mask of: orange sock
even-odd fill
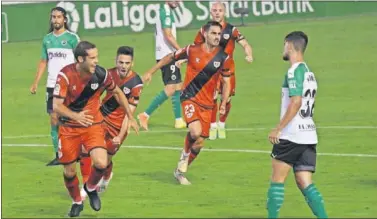
[[[192,138],[189,132],[188,132],[185,139],[185,145],[184,149],[185,153],[189,153],[191,148],[192,148],[192,146],[195,142],[196,140]]]
[[[88,190],[90,191],[95,189],[99,181],[100,181],[104,174],[106,169],[99,169],[94,166],[91,167],[91,172],[89,177],[86,183],[86,188],[90,189]]]
[[[83,181],[82,182],[83,184],[86,183],[89,177],[91,170],[91,159],[88,154],[81,154],[80,162],[80,166],[82,178]]]
[[[64,178],[65,185],[69,193],[69,194],[74,202],[80,202],[82,201],[80,193],[79,182],[79,181],[76,175],[75,176],[71,178],[67,178],[65,175]]]
[[[109,165],[107,167],[105,171],[104,176],[103,175],[104,180],[109,180],[109,178],[110,178],[113,167],[113,162],[111,161]]]
[[[199,151],[197,148],[196,150],[192,148],[191,148],[190,152],[191,151],[188,162],[189,165],[196,159],[200,152],[200,148]]]

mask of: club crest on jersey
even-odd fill
[[[218,61],[216,61],[213,63],[215,68],[218,68],[220,66],[220,62]]]
[[[199,63],[200,61],[200,59],[198,58],[196,58],[196,62]]]
[[[225,34],[223,35],[224,39],[228,40],[230,37],[230,35],[229,34]]]
[[[91,88],[92,90],[96,90],[98,88],[99,84],[97,83],[93,83],[95,84],[91,84]]]
[[[62,40],[61,43],[63,46],[67,45],[67,41],[66,40]]]
[[[61,88],[59,84],[56,84],[54,90],[53,94],[55,95],[59,95],[60,93]]]
[[[125,87],[124,86],[123,91],[126,95],[130,93],[131,91],[129,88]]]

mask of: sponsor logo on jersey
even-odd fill
[[[48,52],[48,58],[49,60],[55,58],[61,58],[66,59],[67,55],[66,53],[60,52]]]

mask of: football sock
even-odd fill
[[[171,101],[172,100],[173,109],[174,113],[175,119],[177,119],[181,118],[181,110],[180,97],[180,93],[182,92],[178,91],[174,91],[176,92],[173,94]]]
[[[214,124],[216,124],[217,120],[217,114],[218,110],[217,99],[215,99],[214,102],[214,106],[212,110],[211,119],[211,125]],[[211,127],[212,129],[212,126]]]
[[[328,218],[324,205],[324,201],[321,194],[317,189],[314,184],[310,184],[309,186],[302,190],[302,192],[304,195],[308,204],[311,209],[313,213],[313,214],[317,216],[317,218]]]
[[[80,167],[82,178],[82,182],[83,184],[86,183],[90,175],[91,171],[91,159],[89,155],[87,154],[81,154],[80,161]]]
[[[58,145],[59,147],[58,143],[59,145],[58,140],[59,142],[58,137],[58,126],[56,125],[51,125],[51,133],[50,133],[53,145],[54,151],[56,153],[58,153]]]
[[[103,179],[107,181],[107,179],[108,181],[110,177],[112,172],[113,166],[113,162],[111,161],[109,165],[107,167],[104,173],[103,178]]]
[[[165,92],[164,90],[162,91],[156,96],[155,97],[151,103],[146,110],[145,113],[150,116],[160,105],[168,99],[168,97]]]
[[[73,202],[77,203],[81,203],[82,200],[81,199],[79,184],[79,181],[76,175],[74,177],[70,178],[69,178],[64,175],[64,179],[65,185],[73,201]]]
[[[281,207],[283,203],[284,199],[284,183],[277,183],[271,182],[270,187],[268,191],[267,206],[268,214],[268,218],[278,218],[278,214]]]
[[[191,149],[193,144],[194,144],[196,140],[192,138],[190,132],[188,132],[185,139],[185,144],[184,151],[186,154],[190,153],[190,149]]]
[[[92,166],[91,171],[91,173],[86,184],[87,185],[86,187],[88,190],[90,192],[96,189],[96,186],[101,179],[104,174],[104,173],[106,169],[99,169],[94,166]]]
[[[223,123],[225,123],[230,111],[231,107],[231,102],[227,102],[226,105],[226,109],[225,113],[226,114],[220,115],[219,121]]]
[[[200,149],[196,149],[192,148],[190,150],[191,154],[190,152],[188,163],[189,165],[196,159],[200,152]]]

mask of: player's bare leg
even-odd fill
[[[84,185],[84,189],[88,196],[90,200],[90,204],[93,210],[98,211],[101,209],[101,201],[99,197],[96,188],[97,190],[97,185],[103,176],[108,164],[107,154],[107,150],[103,148],[95,148],[90,151],[90,156],[92,160],[93,164],[90,175],[87,182]]]
[[[209,136],[208,140],[213,140],[217,139],[218,135],[218,126],[217,121],[218,105],[217,101],[218,97],[218,92],[217,90],[214,96],[214,106],[212,110],[211,119],[210,129]]]
[[[172,98],[172,102],[173,110],[175,118],[175,125],[174,127],[178,129],[185,128],[186,128],[186,124],[181,115],[182,115],[181,108],[180,96],[182,88],[183,83],[179,83],[174,85],[174,94],[173,92],[171,96]],[[166,93],[166,90],[165,91]]]
[[[283,203],[284,199],[284,183],[291,169],[290,165],[284,162],[280,161],[276,159],[272,159],[272,173],[270,186],[268,192],[267,206],[268,214],[268,218],[278,218],[278,214]]]
[[[66,165],[64,165],[64,174],[63,172],[65,185],[73,201],[70,211],[67,216],[74,217],[78,217],[83,209],[83,203],[80,195],[79,182],[76,171],[76,162]]]
[[[226,130],[225,126],[226,120],[228,117],[231,107],[231,97],[229,97],[226,104],[226,110],[224,115],[220,115],[219,119],[218,128],[218,135],[219,139],[226,139]]]
[[[58,140],[58,117],[56,113],[52,111],[51,113],[50,111],[50,115],[51,133],[51,137],[54,149],[55,154],[55,158],[48,163],[47,162],[47,166],[53,166],[58,165],[60,164],[58,154],[59,141]]]
[[[313,183],[312,180],[312,172],[308,171],[298,171],[296,172],[295,173],[295,177],[296,183],[298,187],[302,192],[304,196],[306,201],[311,209],[314,215],[318,218],[328,218],[324,205],[324,202],[321,194]]]

